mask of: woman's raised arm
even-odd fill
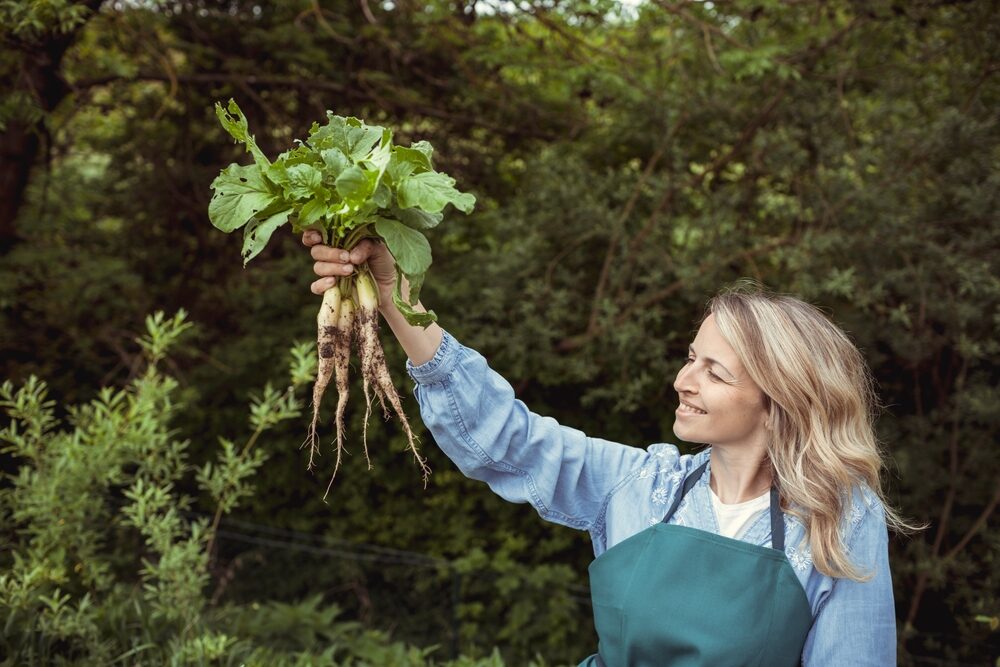
[[[414,391],[422,418],[441,450],[470,478],[484,481],[500,496],[514,503],[530,503],[543,519],[589,531],[605,511],[609,495],[618,482],[630,472],[641,467],[651,455],[645,450],[593,437],[532,412],[516,397],[510,384],[491,368],[481,354],[463,345],[435,323],[426,328],[409,325],[390,299],[395,277],[392,257],[383,244],[363,240],[346,259],[342,250],[318,245],[318,235],[312,240],[307,232],[302,241],[313,248],[314,271],[321,277],[311,285],[313,293],[322,294],[338,276],[351,275],[353,266],[367,260],[380,290],[380,311],[408,355],[407,371],[416,384]],[[408,287],[404,281],[404,297],[408,296]]]

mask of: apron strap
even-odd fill
[[[780,509],[779,493],[777,487],[772,485],[770,492],[769,514],[770,514],[772,548],[784,553],[784,523],[782,513]],[[686,494],[698,481],[707,467],[709,462],[708,460],[696,469],[685,479],[680,492],[676,494],[672,503],[662,522],[667,524]]]
[[[709,461],[707,461],[694,471],[685,479],[682,487],[679,493],[675,494],[674,501],[663,519],[663,523],[667,523],[673,515],[683,498],[687,493],[697,482],[708,465]]]
[[[770,493],[770,506],[771,538],[772,548],[784,553],[784,523],[782,513],[780,509],[779,493],[776,487],[772,485]]]

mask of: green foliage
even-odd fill
[[[182,311],[168,320],[161,311],[146,319],[147,334],[138,340],[149,366],[124,390],[104,389],[92,403],[70,408],[72,431],[59,431],[45,383],[32,376],[18,389],[9,380],[0,385],[0,405],[11,421],[0,433],[3,450],[21,463],[9,486],[0,490],[0,508],[7,547],[0,576],[0,615],[5,621],[2,643],[5,665],[138,661],[142,664],[295,665],[503,665],[497,653],[486,662],[466,659],[440,664],[430,657],[437,647],[421,649],[394,642],[384,632],[364,630],[358,623],[340,621],[340,608],[314,595],[297,604],[272,603],[213,607],[206,596],[213,530],[208,520],[189,518],[193,499],[176,491],[191,467],[184,461],[188,443],[171,439],[170,421],[183,406],[170,402],[176,383],[157,367],[190,326]],[[251,402],[252,437],[240,452],[226,439],[216,461],[206,463],[197,473],[198,484],[225,515],[253,494],[252,475],[267,459],[260,448],[246,456],[259,434],[301,413],[293,390],[303,385],[305,366],[301,345],[292,348],[291,387],[281,396],[269,386]]]
[[[273,232],[293,217],[292,228],[297,235],[310,228],[320,229],[327,244],[349,250],[364,237],[382,238],[394,256],[398,274],[411,282],[409,301],[403,300],[399,280],[392,297],[411,324],[429,325],[436,317],[433,311],[421,313],[414,310],[425,274],[431,263],[431,248],[422,231],[440,221],[439,215],[448,203],[468,214],[475,205],[475,196],[456,190],[454,179],[433,169],[431,144],[423,140],[408,147],[392,145],[392,130],[378,126],[369,126],[355,117],[342,117],[327,111],[327,124],[313,123],[307,141],[281,154],[271,164],[249,132],[247,120],[234,100],[230,100],[226,110],[217,102],[215,112],[226,131],[245,146],[254,159],[255,165],[229,165],[211,184],[215,192],[207,211],[213,226],[228,233],[246,225],[243,248],[244,266],[264,249]]]
[[[35,38],[47,32],[58,34],[68,33],[85,21],[90,11],[85,4],[63,0],[43,0],[27,3],[14,0],[5,0],[0,3],[0,22],[4,27],[4,32],[22,39]]]

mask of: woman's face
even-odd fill
[[[723,338],[715,323],[714,314],[710,314],[703,322],[689,351],[688,359],[675,377],[674,386],[679,396],[680,404],[675,414],[674,434],[687,442],[713,445],[740,444],[763,445],[766,433],[765,424],[767,416],[763,400],[763,392],[746,374],[734,351]],[[693,406],[705,412],[690,411],[685,404]]]

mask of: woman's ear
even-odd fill
[[[765,394],[763,396],[763,404],[765,417],[764,420],[764,428],[769,431],[773,431],[774,419],[774,405],[772,400]]]

